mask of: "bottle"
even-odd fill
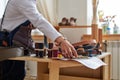
[[[113,32],[114,34],[118,34],[119,30],[119,28],[114,22]]]
[[[110,34],[110,27],[107,27],[107,29],[106,34]]]

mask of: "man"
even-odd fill
[[[23,23],[28,20],[33,24],[35,28],[39,29],[41,31],[49,38],[53,41],[57,43],[61,48],[62,53],[64,57],[71,58],[74,56],[77,57],[77,53],[73,46],[66,40],[64,38],[60,33],[56,31],[52,25],[39,13],[36,6],[36,0],[9,0],[5,14],[4,20],[3,22],[2,29],[6,29],[7,31],[11,31],[16,28],[16,27],[22,23]],[[23,80],[25,75],[24,68],[24,61],[12,61],[8,60],[4,62],[3,65],[6,66],[4,70],[5,70],[3,75],[7,76],[2,80]],[[10,71],[9,68],[12,68],[12,70]],[[9,74],[9,72],[13,72],[11,73],[13,74]],[[7,74],[5,74],[6,72]]]

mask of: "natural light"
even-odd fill
[[[116,15],[114,19],[114,20],[116,24],[119,28],[120,29],[120,7],[119,0],[99,0],[99,6],[98,11],[101,10],[102,10],[104,15],[102,16],[104,17],[108,16],[112,16]],[[110,27],[113,28],[112,24]],[[119,29],[119,34],[120,32],[120,31]]]
[[[100,1],[99,4],[99,9],[100,9],[104,10],[105,14],[106,15],[110,15],[119,14],[120,12],[120,5],[119,0],[98,0]]]

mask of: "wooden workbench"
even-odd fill
[[[111,54],[109,53],[102,53],[102,55],[96,56],[101,59],[106,63],[108,64],[105,66],[103,66],[95,70],[89,69],[81,64],[77,62],[71,60],[67,61],[60,60],[56,60],[45,58],[27,57],[29,56],[22,57],[12,58],[10,59],[14,60],[18,60],[33,61],[37,61],[38,64],[37,69],[37,80],[110,80],[110,70]]]

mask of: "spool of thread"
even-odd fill
[[[36,50],[36,56],[42,58],[44,57],[44,49],[43,51],[44,47],[44,43],[35,43],[35,47],[36,49],[40,49],[41,50]]]
[[[44,47],[44,43],[35,43],[35,48],[38,49],[43,49]]]
[[[51,58],[52,56],[52,54],[53,50],[52,52],[53,44],[54,43],[49,43],[48,48],[49,48],[48,53],[48,57]]]
[[[37,51],[36,49],[36,56],[42,58],[44,57],[44,51]]]

